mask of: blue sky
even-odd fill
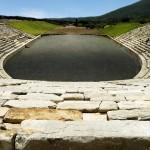
[[[108,12],[116,9],[133,3],[138,1],[140,0],[0,0],[0,14],[3,15],[10,15],[14,16],[14,15],[30,17],[41,18],[52,18],[71,17],[75,17],[92,16],[96,16],[104,14]]]

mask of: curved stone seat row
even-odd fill
[[[15,29],[11,28],[4,24],[1,24],[0,27],[0,78],[11,78],[5,71],[3,68],[3,66],[4,64],[7,59],[7,57],[9,57],[18,50],[20,49],[29,42],[33,40],[34,37],[32,36]]]
[[[143,78],[145,79],[150,78],[150,24],[147,24],[143,26],[132,31],[122,35],[114,39],[116,40],[116,41],[125,46],[137,54],[140,58],[142,60],[141,65],[142,66],[141,70],[137,76],[134,78]]]

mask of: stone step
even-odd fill
[[[82,121],[64,122],[60,121],[34,120],[26,120],[21,123],[21,127],[25,130],[29,130],[36,131],[28,134],[22,133],[17,134],[15,141],[15,145],[17,150],[36,150],[42,150],[40,149],[49,150],[51,149],[56,150],[69,150],[71,147],[71,150],[108,150],[112,149],[117,150],[144,150],[149,149],[150,143],[149,139],[150,137],[150,122],[136,121]]]
[[[15,45],[14,43],[10,45],[5,47],[6,48],[1,49],[2,52],[3,50],[3,52],[8,50],[16,46]]]
[[[1,47],[8,44],[14,42],[10,40],[7,41],[3,41],[0,43],[0,47]]]

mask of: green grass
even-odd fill
[[[38,35],[46,33],[49,31],[53,30],[58,27],[60,26],[53,24],[42,21],[10,21],[8,24],[12,27],[20,30],[27,33],[34,35]]]
[[[115,25],[109,25],[104,28],[105,29],[100,29],[101,32],[108,35],[112,37],[115,37],[127,32],[129,32],[129,31],[134,29],[142,25],[139,23],[119,23]]]

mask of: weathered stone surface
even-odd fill
[[[16,99],[18,98],[18,95],[12,94],[12,92],[8,92],[10,91],[6,92],[8,91],[4,92],[0,95],[1,99],[5,100]]]
[[[99,98],[103,101],[112,101],[116,102],[125,101],[125,97],[120,95],[112,95],[106,94],[108,95],[103,95]]]
[[[79,93],[66,93],[61,96],[64,100],[84,100],[84,95]]]
[[[98,91],[92,91],[94,92],[88,91],[84,93],[85,99],[90,100],[92,100],[95,101],[93,100],[97,101],[101,101],[101,99],[100,98],[103,92],[102,91],[101,93],[98,89]],[[105,94],[107,92],[105,91],[104,91]]]
[[[144,94],[128,94],[124,97],[126,97],[126,100],[131,101],[150,101],[150,96],[148,93],[147,95],[143,93]]]
[[[11,131],[8,131],[0,130],[0,150],[14,150],[14,143],[15,133]]]
[[[33,101],[19,100],[10,100],[8,101],[3,105],[7,107],[22,108],[49,108],[47,107],[52,108],[56,108],[56,104],[54,102],[48,101]]]
[[[30,92],[32,93],[36,93],[51,94],[61,95],[64,94],[66,92],[65,89],[60,88],[58,87],[59,88],[55,87],[48,87],[45,85],[41,85],[43,86],[33,86],[30,88]]]
[[[0,108],[7,100],[0,99]]]
[[[119,109],[125,110],[136,109],[150,108],[150,101],[138,101],[130,102],[132,101],[127,101],[125,102],[120,102],[118,103]]]
[[[78,110],[84,112],[98,112],[99,107],[100,103],[100,102],[83,101],[65,101],[63,102],[62,102],[57,105],[57,109],[63,109],[74,110]]]
[[[118,108],[118,106],[116,102],[110,101],[102,101],[102,103],[101,103],[99,108],[100,112],[105,112],[113,110],[117,110]]]
[[[83,120],[86,121],[107,121],[107,115],[106,114],[94,113],[83,113]]]
[[[19,124],[14,124],[8,123],[4,123],[4,125],[6,129],[7,130],[17,131],[15,132],[20,131],[21,131],[21,125]]]
[[[45,108],[41,109],[37,108],[25,109],[11,108],[13,109],[10,109],[7,113],[4,118],[4,121],[8,123],[20,123],[24,120],[30,119],[33,120],[37,119],[38,120],[62,120],[67,121],[71,120],[69,121],[78,120],[82,120],[82,113],[78,111],[72,110],[64,110],[48,109],[43,109]]]
[[[30,100],[35,101],[33,100],[38,101],[36,100],[43,101],[48,101],[59,102],[63,101],[63,98],[54,94],[49,94],[35,93],[29,93],[26,95],[22,95],[18,97],[19,99],[26,100]]]
[[[4,107],[0,107],[0,117],[4,117],[4,116],[7,112],[9,109],[9,108]]]
[[[109,121],[103,122],[95,121],[91,122],[91,121],[74,122],[44,121],[35,121],[27,120],[23,121],[21,125],[23,129],[27,129],[38,130],[39,132],[31,134],[18,134],[16,138],[16,149],[19,150],[35,150],[33,149],[40,150],[42,149],[47,150],[51,149],[60,150],[67,150],[71,148],[73,150],[79,149],[80,150],[93,150],[93,148],[96,150],[98,149],[103,150],[108,150],[112,149],[117,150],[134,150],[132,149],[141,150],[145,150],[149,148],[150,144],[150,122],[128,121]]]
[[[122,110],[114,111],[110,111],[106,114],[108,114],[108,119],[111,120],[141,120],[145,121],[146,120],[150,120],[150,110],[148,109],[141,109],[139,110],[136,109],[132,110]]]

